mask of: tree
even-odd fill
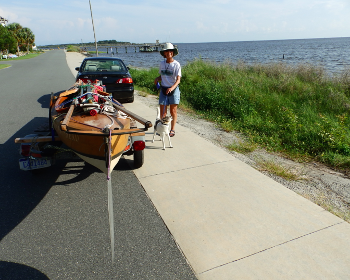
[[[29,35],[27,40],[28,40],[27,46],[30,46],[31,50],[33,46],[35,41],[35,37],[34,33],[31,32],[30,35]],[[28,54],[28,50],[27,48],[27,52]]]
[[[15,39],[6,27],[5,27],[0,24],[0,51],[2,52],[16,47],[16,41]]]
[[[8,25],[7,28],[15,39],[17,43],[17,54],[19,57],[19,44],[21,41],[21,32],[22,26],[18,23],[12,23]]]
[[[35,39],[35,35],[33,33],[30,28],[24,27],[26,28],[22,28],[19,32],[19,38],[21,43],[26,45],[27,55],[29,52],[30,47],[31,49],[33,42],[34,44]]]

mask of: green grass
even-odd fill
[[[67,48],[67,50],[65,51],[70,52],[80,52],[80,47],[73,45],[68,45]]]
[[[30,53],[24,56],[19,57],[15,58],[11,58],[5,61],[19,60],[21,60],[30,59],[38,56],[42,53],[39,52],[35,52],[37,53]]]
[[[240,142],[234,142],[226,147],[227,148],[232,151],[234,151],[245,154],[248,153],[250,153],[254,151],[258,148],[258,145],[256,143],[252,143],[248,141],[242,141]]]
[[[96,51],[88,51],[89,54],[96,54]],[[98,52],[99,54],[104,53],[108,53],[105,51],[100,51]]]
[[[3,69],[7,68],[11,66],[10,64],[0,64],[0,70]],[[0,61],[1,61],[1,60],[0,59]]]
[[[236,64],[229,63],[217,64],[198,59],[183,67],[182,71],[183,75],[181,82],[181,102],[185,102],[187,107],[190,107],[205,118],[218,124],[226,131],[238,131],[244,134],[250,143],[254,143],[270,151],[280,152],[292,158],[310,158],[338,168],[346,169],[350,168],[350,120],[349,116],[350,102],[350,69],[346,70],[334,77],[329,77],[323,68],[304,64],[293,66],[281,63],[263,65],[259,64],[249,65],[241,62]],[[150,70],[140,70],[132,69],[131,73],[136,85],[148,89],[150,93],[156,94],[157,90],[153,84],[154,78],[158,76],[158,69],[154,68]]]
[[[156,95],[158,94],[158,90],[154,84],[154,79],[159,76],[158,70],[157,68],[153,68],[149,70],[143,70],[131,68],[130,71],[131,74],[135,85],[138,90],[142,90],[147,92],[148,93]]]
[[[266,171],[277,176],[285,179],[289,181],[294,181],[301,180],[302,178],[301,174],[298,173],[294,171],[290,168],[284,166],[272,160],[270,160],[262,158],[256,158],[256,162],[260,171]]]

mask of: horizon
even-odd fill
[[[175,44],[193,44],[220,43],[224,43],[245,42],[254,42],[275,41],[281,41],[302,40],[314,40],[331,39],[335,39],[350,38],[350,36],[343,36],[339,37],[335,37],[315,38],[305,38],[285,39],[280,39],[260,40],[256,40],[236,41],[228,41],[208,42],[172,42]],[[48,46],[52,45],[53,46],[71,45],[84,44],[95,44],[95,42],[80,42],[76,43],[61,43],[55,44],[37,45],[37,47]],[[129,42],[125,42],[126,43],[141,45],[146,44],[154,44],[156,43],[149,42],[141,43]],[[115,40],[113,39],[104,39],[102,40],[98,40],[100,41]],[[125,41],[116,41],[119,43],[125,43],[123,42]],[[160,42],[160,44],[164,43],[166,42]]]

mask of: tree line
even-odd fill
[[[16,52],[19,57],[19,51],[26,51],[28,55],[29,51],[31,51],[35,41],[35,36],[31,29],[27,27],[23,27],[18,23],[12,23],[6,26],[0,25],[0,51],[3,53],[14,53]]]

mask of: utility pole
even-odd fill
[[[91,15],[93,29],[95,42],[96,53],[96,57],[98,57],[98,51],[96,38],[95,34],[95,30],[94,26],[93,17],[91,5],[91,1],[89,0]]]

